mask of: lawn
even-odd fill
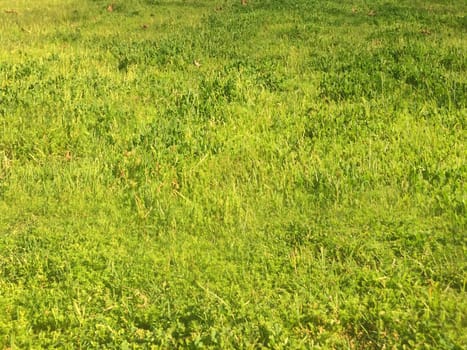
[[[251,0],[243,7],[240,0],[93,0],[0,0],[0,349],[202,349],[465,349],[467,345],[467,132],[467,2],[460,0]]]

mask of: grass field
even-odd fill
[[[115,0],[110,12],[108,0],[0,0],[0,349],[132,349],[167,348],[258,349],[465,349],[467,345],[467,233],[466,224],[467,178],[467,3],[461,0],[250,0],[245,7],[237,0]]]

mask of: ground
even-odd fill
[[[467,347],[466,256],[466,81],[466,5],[464,1],[373,0],[369,1],[250,0],[245,7],[238,0],[131,0],[110,2],[97,0],[0,0],[0,297],[0,348],[122,348],[170,348],[379,349],[386,348],[461,349]]]

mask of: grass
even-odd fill
[[[466,124],[467,118],[466,25],[464,1],[433,0],[310,1],[252,0],[244,7],[239,1],[205,0],[116,0],[110,12],[106,1],[0,0],[0,267],[0,349],[35,348],[238,348],[461,349],[467,347]]]

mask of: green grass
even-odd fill
[[[236,0],[115,0],[112,13],[106,0],[0,0],[0,348],[137,349],[141,348],[406,349],[464,349],[467,345],[467,247],[466,212],[467,190],[466,133],[467,111],[467,5],[462,0],[353,0],[250,0],[246,7]]]

